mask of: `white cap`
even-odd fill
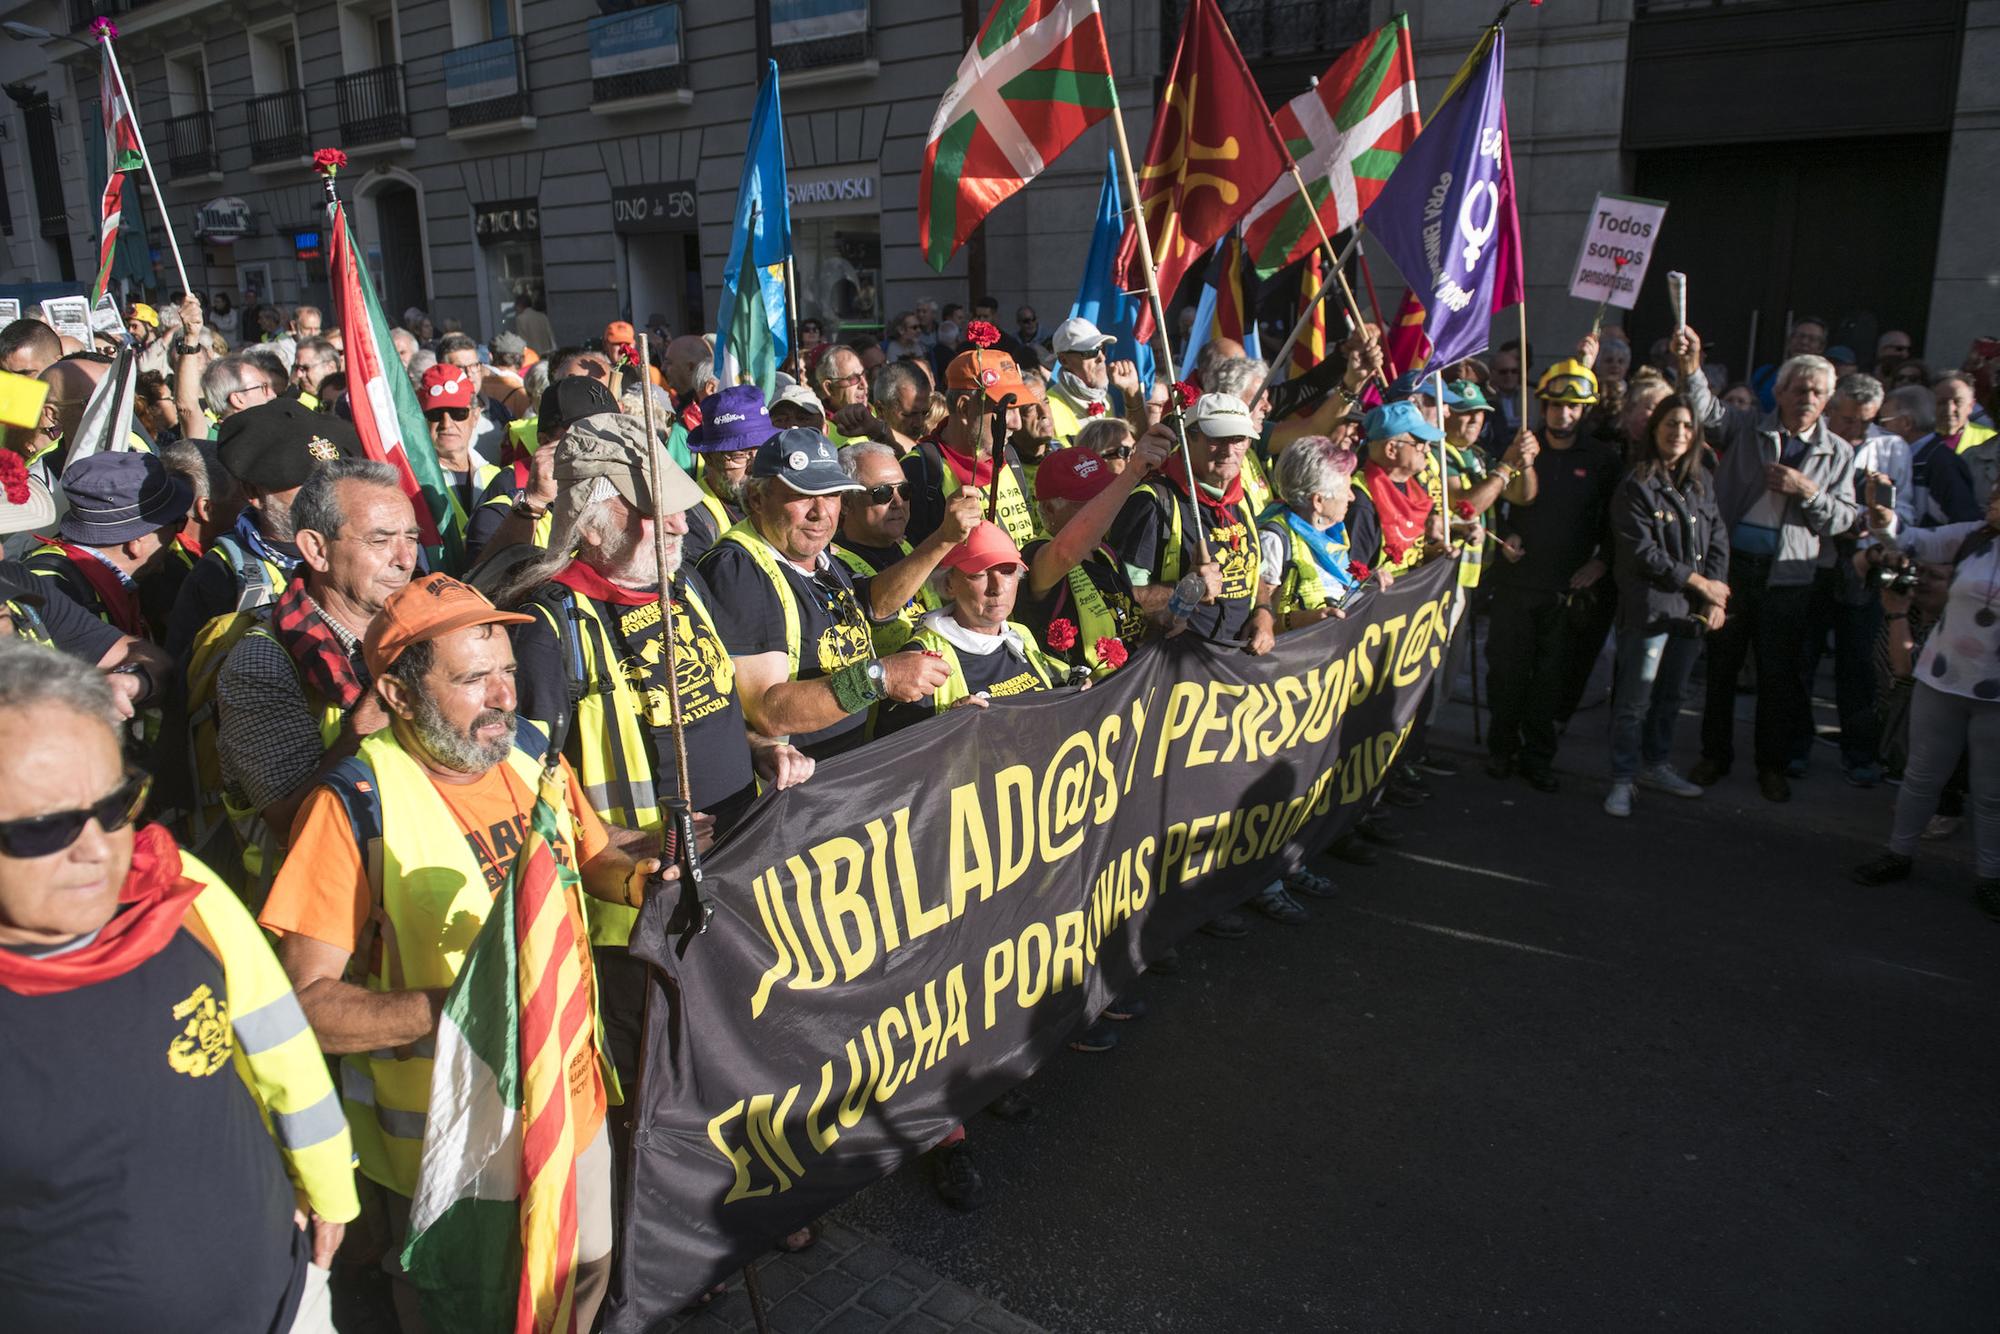
[[[1255,438],[1259,433],[1245,404],[1233,395],[1211,393],[1202,395],[1187,415],[1187,424],[1212,439]]]
[[[1091,322],[1080,317],[1070,317],[1062,322],[1054,332],[1052,343],[1053,349],[1057,355],[1073,352],[1092,353],[1116,341],[1115,336],[1103,333]]]
[[[773,407],[778,403],[789,403],[807,410],[811,412],[823,420],[826,415],[824,405],[811,389],[801,384],[792,384],[785,387],[773,401]]]

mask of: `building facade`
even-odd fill
[[[97,135],[97,56],[75,40],[108,14],[193,288],[282,304],[325,297],[324,190],[309,165],[315,147],[340,146],[351,159],[338,181],[392,319],[413,305],[485,337],[504,327],[516,296],[543,303],[560,340],[594,338],[615,317],[696,330],[713,322],[747,124],[766,57],[781,67],[801,310],[853,327],[872,327],[921,298],[1033,303],[1051,328],[1074,295],[1111,140],[1102,127],[991,216],[977,241],[935,273],[916,247],[916,189],[931,116],[989,5],[972,0],[736,0],[724,5],[563,0],[328,0],[298,7],[255,0],[39,0],[0,7],[6,19],[63,36],[0,43],[2,285],[87,284],[96,249],[92,138]],[[1732,368],[1777,354],[1788,318],[1811,311],[1836,322],[1836,341],[1892,326],[1915,330],[1937,363],[1955,363],[1973,335],[2000,332],[2000,262],[1983,223],[2000,180],[2000,92],[1971,74],[2000,54],[2000,0],[1568,0],[1511,14],[1507,90],[1528,267],[1530,327],[1540,360],[1586,328],[1591,310],[1565,293],[1587,214],[1597,192],[1645,194],[1671,203],[1655,267],[1693,275],[1692,314]],[[1270,103],[1295,95],[1346,46],[1393,12],[1388,0],[1220,0]],[[1102,0],[1128,131],[1139,148],[1179,23],[1181,0]],[[1432,0],[1410,7],[1424,107],[1431,106],[1500,0]],[[1641,340],[1658,332],[1665,312],[1657,277],[1628,322]],[[1401,281],[1378,254],[1369,267],[1382,307],[1392,310]],[[154,213],[158,291],[177,286]]]

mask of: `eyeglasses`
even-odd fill
[[[24,859],[48,856],[72,846],[93,818],[107,834],[122,828],[136,820],[150,791],[151,779],[147,774],[133,773],[104,798],[88,807],[0,822],[0,854]]]
[[[1098,450],[1100,457],[1114,461],[1127,459],[1132,456],[1136,448],[1128,443],[1123,445],[1109,446]]]
[[[454,421],[465,421],[471,414],[471,409],[467,407],[447,407],[428,410],[426,414],[427,419],[434,422],[444,418],[448,418]]]
[[[893,499],[899,498],[907,500],[911,492],[911,485],[907,482],[892,484],[879,484],[866,488],[862,494],[866,497],[869,504],[879,506],[888,504]]]
[[[837,386],[856,386],[864,384],[867,378],[865,371],[859,371],[846,376],[828,377],[822,381],[829,388]]]

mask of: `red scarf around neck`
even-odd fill
[[[97,596],[113,626],[127,634],[141,638],[147,637],[136,590],[127,586],[116,571],[93,552],[55,537],[44,537],[40,541],[59,547]]]
[[[1211,496],[1202,486],[1192,483],[1186,454],[1176,452],[1162,471],[1162,476],[1174,487],[1211,513],[1211,522],[1216,526],[1225,527],[1242,521],[1238,507],[1244,495],[1241,469],[1231,478],[1219,499]]]
[[[38,957],[0,948],[0,986],[19,995],[38,996],[68,991],[103,982],[127,973],[161,952],[171,940],[203,884],[182,875],[181,851],[163,825],[153,824],[140,828],[135,837],[132,862],[118,900],[120,908],[87,945],[50,957]]]
[[[593,600],[627,606],[644,605],[658,600],[655,592],[634,590],[612,583],[594,568],[579,560],[572,560],[570,564],[553,576],[553,581]]]
[[[303,576],[295,577],[286,587],[275,605],[271,628],[294,661],[307,685],[321,698],[344,710],[354,707],[364,690],[349,653],[328,625],[324,613],[305,592]]]
[[[961,486],[985,488],[992,484],[995,467],[993,458],[989,455],[976,460],[944,442],[939,436],[934,441],[945,464],[957,479]]]

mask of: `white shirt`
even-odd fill
[[[1909,444],[1900,436],[1870,423],[1862,441],[1855,445],[1854,465],[1857,472],[1875,472],[1888,476],[1895,487],[1896,501],[1893,508],[1896,522],[1887,532],[1892,535],[1914,523],[1916,516],[1916,498],[1912,488]],[[1864,489],[1857,484],[1857,500],[1865,499]],[[1874,545],[1873,538],[1863,538],[1861,546]]]
[[[1940,691],[1984,702],[2000,702],[2000,540],[1994,541],[1983,552],[1958,563],[1952,574],[1944,614],[1927,639],[1916,667],[1915,680]],[[1950,563],[1969,536],[1985,526],[1977,520],[1933,529],[1911,528],[1903,534],[1902,545],[1920,561]]]

